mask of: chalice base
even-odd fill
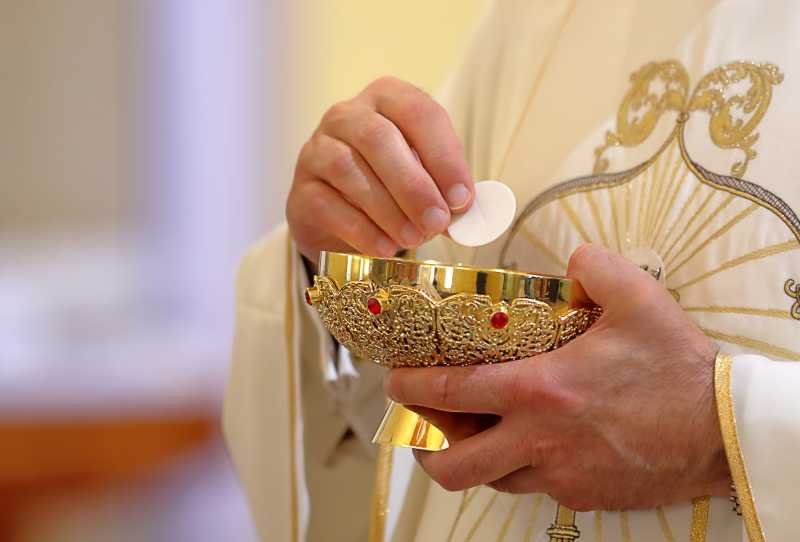
[[[378,444],[387,444],[392,446],[434,451],[439,451],[448,448],[449,444],[443,433],[436,427],[414,412],[395,402],[390,402],[386,410],[383,418],[371,442]]]

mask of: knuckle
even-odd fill
[[[428,208],[432,206],[441,207],[439,191],[435,184],[427,175],[424,171],[412,171],[404,176],[405,180],[402,188],[403,192],[407,195],[407,199],[412,207],[411,211],[415,215],[409,217],[421,223],[422,219],[422,213]]]
[[[304,188],[300,190],[298,195],[305,204],[305,209],[313,214],[314,214],[327,208],[328,203],[324,193],[318,189],[317,183],[307,183]]]
[[[405,82],[394,76],[388,75],[384,75],[375,79],[367,85],[366,90],[381,92],[406,84]]]
[[[444,109],[437,102],[420,91],[414,94],[399,107],[398,113],[399,119],[409,123],[414,123],[427,121],[432,117],[444,115]]]
[[[295,218],[296,213],[302,210],[307,210],[319,207],[323,200],[322,196],[316,188],[315,182],[303,182],[295,184],[290,192],[287,202],[287,215],[291,215],[290,218]]]
[[[340,119],[347,116],[350,104],[347,100],[335,103],[329,107],[323,115],[321,122],[321,126],[337,122]]]
[[[310,139],[305,142],[301,148],[298,156],[297,165],[297,169],[301,169],[310,162],[315,154],[315,143],[314,139],[316,135]]]
[[[349,177],[356,167],[355,158],[351,149],[340,144],[330,151],[325,160],[324,173],[335,178]]]
[[[368,231],[368,226],[363,218],[357,217],[352,220],[346,221],[341,225],[342,229],[342,235],[347,242],[361,246],[365,246],[367,243]]]
[[[368,121],[363,122],[356,132],[355,138],[358,145],[364,148],[380,148],[385,146],[393,140],[396,136],[396,129],[387,121],[376,114]]]

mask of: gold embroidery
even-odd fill
[[[721,272],[740,265],[772,256],[784,252],[800,248],[800,243],[796,240],[792,240],[772,245],[752,251],[744,255],[725,262],[717,267],[702,274],[674,288],[676,290],[680,290],[697,283]]]
[[[738,177],[744,176],[748,163],[758,154],[752,147],[759,137],[755,130],[765,114],[770,103],[772,94],[772,86],[782,82],[783,76],[775,65],[744,62],[734,62],[714,69],[700,80],[689,103],[689,111],[703,110],[711,115],[709,126],[710,137],[715,144],[723,149],[738,148],[744,153],[744,158],[740,161],[735,162],[731,168],[731,174]],[[733,90],[743,81],[748,81],[750,86],[739,92]]]
[[[800,352],[798,352],[762,341],[742,336],[726,334],[712,329],[701,327],[700,329],[708,336],[715,339],[748,348],[782,360],[800,361]]]
[[[597,230],[600,236],[601,241],[604,246],[609,246],[609,245],[600,215],[599,209],[597,203],[594,198],[591,192],[586,192],[585,195],[589,203],[593,219]]]
[[[573,542],[580,537],[580,533],[575,524],[576,512],[565,506],[558,504],[557,506],[555,519],[553,523],[546,531],[550,542]]]
[[[499,493],[495,492],[491,492],[493,493],[491,497],[472,526],[463,542],[469,542],[472,540],[480,526],[497,500]]]
[[[674,542],[674,538],[665,513],[662,507],[658,507],[656,511],[660,527],[665,538],[666,542]]]
[[[652,204],[648,210],[646,227],[645,228],[645,235],[643,240],[645,245],[650,245],[655,234],[655,226],[664,203],[664,191],[669,185],[667,174],[670,164],[674,163],[672,170],[674,176],[676,167],[681,163],[676,155],[679,151],[674,144],[670,144],[669,149],[669,153],[664,155],[664,160],[659,160],[654,166],[654,185],[652,190],[653,196]]]
[[[524,542],[531,542],[534,530],[541,506],[544,498],[544,494],[535,495],[530,517],[526,529],[524,537]]]
[[[567,200],[568,199],[560,199],[559,202],[567,216],[570,221],[578,232],[584,242],[589,243],[590,239],[579,218],[574,210]]]
[[[519,231],[528,242],[534,247],[538,249],[561,269],[566,270],[567,268],[567,263],[556,255],[550,248],[527,228],[523,226]]]
[[[642,189],[638,191],[640,195],[639,202],[639,206],[637,216],[639,219],[637,223],[634,246],[641,246],[641,242],[643,226],[646,220],[647,215],[644,210],[645,196],[647,191]],[[646,183],[648,174],[651,179],[652,177],[652,172],[655,167],[655,163],[653,168],[649,168],[643,175],[642,183]]]
[[[690,532],[690,542],[706,542],[707,534],[710,512],[710,497],[702,497],[693,500],[692,522]]]
[[[499,533],[497,538],[497,542],[502,542],[505,538],[510,527],[512,521],[515,515],[515,513],[521,502],[521,495],[515,495],[512,506],[508,513],[508,514],[502,525]]]
[[[699,194],[703,185],[697,184],[685,203],[680,209],[677,216],[657,247],[654,246],[655,250],[660,253],[663,250],[664,246],[672,236],[676,229],[682,222],[686,210],[692,205]],[[678,190],[676,187],[676,195]],[[674,202],[675,197],[673,197]]]
[[[670,272],[674,273],[704,249],[712,242],[719,238],[726,233],[742,220],[759,208],[756,204],[751,204],[703,241],[680,263],[671,268]]]
[[[795,280],[790,278],[784,283],[784,293],[795,300],[789,312],[792,318],[800,320],[800,285]]]
[[[670,160],[673,164],[670,174],[667,178],[662,174],[667,171],[668,164],[665,163],[663,172],[659,177],[662,188],[657,197],[658,207],[653,214],[651,218],[651,225],[648,232],[647,241],[650,246],[654,244],[661,231],[663,221],[677,196],[680,187],[678,171],[683,164],[679,158],[675,156],[676,146],[672,145],[670,152]],[[671,200],[666,197],[671,193],[672,195]]]
[[[758,139],[756,128],[763,118],[771,101],[773,86],[782,82],[783,76],[777,67],[771,64],[758,64],[746,62],[733,62],[714,69],[701,79],[687,104],[689,78],[685,68],[674,59],[662,62],[652,62],[637,70],[631,77],[632,85],[623,99],[617,114],[616,131],[607,131],[604,143],[595,150],[594,173],[604,173],[610,165],[604,153],[613,146],[633,147],[642,143],[650,136],[662,115],[668,111],[679,113],[679,120],[686,120],[689,112],[704,111],[710,114],[709,131],[712,141],[722,149],[737,148],[745,154],[743,160],[735,162],[731,168],[731,175],[743,176],[748,164],[758,154],[752,147]],[[735,92],[743,81],[750,84],[740,92]]]
[[[758,204],[769,210],[784,222],[796,238],[800,241],[800,220],[790,206],[776,195],[757,184],[735,177],[724,176],[710,171],[691,159],[686,148],[682,131],[678,139],[682,156],[689,168],[695,175],[700,182],[719,190],[734,194]]]
[[[462,492],[462,496],[456,516],[452,524],[448,535],[447,542],[451,542],[455,533],[457,527],[462,516],[482,487],[476,487],[470,493],[470,490],[466,490]]]
[[[619,223],[618,219],[617,202],[617,196],[620,190],[616,189],[610,189],[609,194],[610,204],[614,231],[617,247],[618,252],[622,252],[622,244],[621,240]]]
[[[369,542],[384,542],[385,536],[385,523],[388,512],[388,499],[392,468],[393,456],[393,447],[386,444],[381,444],[379,450],[371,506],[371,517],[368,538]]]
[[[689,79],[685,68],[677,61],[670,60],[662,62],[653,62],[644,66],[631,75],[631,87],[623,99],[617,115],[615,132],[607,131],[604,144],[594,151],[595,157],[594,173],[604,173],[610,164],[604,156],[606,149],[619,145],[630,147],[642,143],[652,132],[663,113],[667,111],[681,112],[684,108],[689,89]]]
[[[704,221],[669,260],[665,262],[668,269],[674,262],[697,238],[701,233],[707,229],[712,220],[734,201],[734,195],[728,195],[712,212],[711,210]]]
[[[765,542],[764,534],[756,510],[752,492],[738,436],[733,406],[731,383],[731,375],[732,357],[721,353],[717,355],[715,366],[715,392],[719,418],[725,449],[733,479],[742,508],[743,518],[750,542]]]
[[[706,306],[702,307],[698,306],[691,306],[689,307],[683,307],[683,311],[692,312],[725,313],[732,314],[737,314],[777,318],[790,319],[791,317],[784,309],[764,309],[749,307]]]
[[[685,227],[675,239],[670,247],[663,254],[663,259],[667,259],[682,238],[690,229],[696,220],[703,212],[705,208],[716,193],[712,191],[710,191],[699,207],[692,215]]]
[[[606,133],[604,143],[595,150],[594,175],[570,180],[550,188],[532,200],[521,213],[501,250],[500,265],[506,266],[506,255],[515,237],[522,237],[562,269],[566,267],[563,250],[573,248],[568,245],[554,248],[532,234],[537,228],[527,222],[537,210],[552,202],[559,206],[580,241],[591,241],[583,217],[591,215],[599,241],[608,246],[615,241],[618,249],[649,248],[661,256],[672,276],[725,235],[734,231],[748,217],[763,207],[779,218],[792,230],[795,240],[755,249],[748,253],[723,263],[714,269],[696,269],[694,277],[671,289],[679,300],[678,292],[726,270],[800,247],[800,221],[790,207],[777,196],[754,183],[710,172],[691,159],[684,142],[685,126],[690,114],[702,111],[709,114],[709,132],[713,143],[723,149],[739,149],[745,156],[730,167],[733,175],[743,175],[756,154],[757,129],[767,110],[772,96],[772,86],[781,83],[782,75],[774,65],[736,62],[719,67],[702,78],[690,95],[687,71],[676,61],[649,63],[631,75],[631,85],[617,112],[615,129]],[[608,174],[610,149],[615,146],[632,147],[643,143],[654,131],[662,116],[670,111],[677,114],[675,129],[655,154],[645,162],[626,171]],[[800,354],[779,346],[706,328],[708,336],[788,359],[797,359]],[[777,316],[772,309],[709,306],[690,308],[697,312],[733,312],[763,316]],[[792,282],[785,290],[796,302],[792,308],[800,320],[800,286]],[[695,519],[707,521],[708,503],[698,502],[695,507]],[[619,515],[623,533],[630,537],[627,513]],[[589,212],[580,213],[582,200],[570,197],[583,192]],[[749,200],[753,205],[736,207],[738,197]],[[683,190],[687,178],[696,183],[692,190]],[[607,202],[593,192],[606,192]],[[673,534],[667,529],[664,536],[670,540]],[[596,514],[596,525],[601,523],[601,516]],[[602,222],[610,214],[610,225]],[[661,510],[659,521],[667,518]],[[713,225],[719,216],[721,226]]]

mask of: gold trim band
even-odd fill
[[[476,294],[489,296],[494,303],[505,302],[509,303],[520,297],[533,298],[551,305],[558,309],[567,308],[574,295],[572,291],[575,282],[567,278],[548,275],[462,265],[451,265],[429,260],[423,261],[399,258],[377,258],[364,255],[322,251],[319,260],[319,274],[333,281],[340,289],[350,282],[367,281],[383,287],[394,285],[410,286],[422,289],[435,300],[442,299],[454,294]]]
[[[393,462],[393,448],[389,445],[381,445],[379,448],[371,506],[371,514],[368,538],[369,542],[384,542],[385,534],[386,521],[388,514],[388,503]]]
[[[292,542],[298,542],[300,537],[299,512],[299,490],[298,486],[296,434],[297,398],[295,367],[296,358],[295,347],[294,311],[295,279],[294,274],[296,254],[293,243],[290,238],[287,243],[286,299],[285,316],[286,329],[285,333],[286,347],[288,356],[287,367],[289,414],[288,426],[289,430],[289,450],[290,506],[291,538]]]
[[[733,406],[731,383],[731,375],[732,359],[729,355],[718,353],[715,362],[715,391],[722,435],[731,473],[742,507],[743,518],[750,542],[765,542],[763,530],[756,510],[752,491],[739,441]]]

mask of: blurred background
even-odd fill
[[[280,222],[296,153],[328,105],[353,95],[377,75],[394,74],[434,93],[461,54],[488,1],[299,0],[283,2],[239,0],[0,0],[0,542],[253,541],[255,533],[220,436],[219,417],[231,343],[234,279],[237,261],[247,246]]]

